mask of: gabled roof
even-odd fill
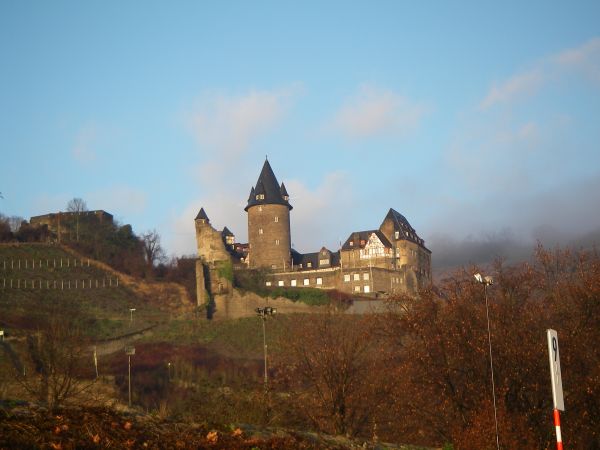
[[[294,249],[291,250],[293,264],[296,266],[302,265],[301,270],[314,270],[319,268],[320,251],[316,252],[302,254],[298,252]],[[339,252],[330,252],[331,256],[331,260],[329,265],[327,267],[340,266],[340,256]],[[311,263],[311,267],[307,267],[307,263]]]
[[[386,220],[391,220],[394,227],[394,231],[399,232],[400,239],[402,239],[417,243],[428,251],[424,244],[424,240],[420,238],[414,229],[403,215],[391,208],[390,209],[380,227],[381,229]]]
[[[385,218],[384,217],[384,221],[390,219],[393,221],[395,231],[408,231],[414,233],[415,231],[408,221],[403,215],[396,211],[392,208],[390,208]]]
[[[202,207],[199,212],[195,218],[195,220],[206,220],[206,222],[209,222],[209,219],[206,213]]]
[[[288,195],[283,184],[280,186],[270,165],[267,159],[264,164],[258,179],[255,185],[251,190],[247,205],[244,211],[248,211],[249,208],[256,205],[271,204],[279,204],[287,206],[291,211],[292,207],[288,201],[283,198]],[[261,199],[255,198],[260,195],[265,197]]]
[[[221,234],[225,237],[230,236],[228,237],[232,237],[235,235],[226,227],[224,227]]]
[[[392,248],[392,245],[388,238],[379,230],[369,230],[365,231],[353,232],[344,243],[342,246],[342,250],[350,250],[358,248],[364,248],[368,242],[369,238],[373,233],[377,236],[384,246],[388,248]],[[354,243],[353,245],[350,245],[350,241]]]

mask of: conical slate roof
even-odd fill
[[[289,194],[288,194],[284,184],[282,181],[280,191],[283,198],[286,200],[289,198]]]
[[[202,207],[194,220],[206,220],[206,222],[209,222],[209,219],[206,213]]]
[[[249,208],[256,205],[277,204],[286,205],[291,211],[292,207],[284,197],[288,196],[283,184],[280,186],[270,165],[267,159],[264,164],[258,179],[255,185],[251,190],[247,205],[244,211],[248,211]]]

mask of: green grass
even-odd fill
[[[88,335],[95,338],[106,338],[130,332],[134,329],[142,329],[152,324],[166,319],[166,315],[130,289],[121,283],[116,287],[116,276],[96,267],[92,263],[88,266],[87,259],[74,261],[73,256],[56,245],[34,244],[1,244],[0,249],[0,325],[13,335],[36,327],[50,310],[55,310],[69,320],[75,319]],[[133,324],[130,321],[130,308],[135,308]],[[83,279],[86,287],[81,289]],[[10,279],[14,285],[10,289]],[[26,280],[28,287],[23,287]],[[77,279],[77,290],[74,286]],[[88,287],[91,279],[92,287]],[[32,288],[32,280],[36,284]]]
[[[291,300],[295,302],[298,301],[312,306],[327,305],[331,302],[327,291],[314,288],[295,288],[275,287],[267,291],[268,296],[272,298],[283,297]]]
[[[246,358],[256,358],[262,355],[263,347],[262,320],[258,317],[245,318],[223,321],[193,320],[174,319],[155,328],[152,334],[143,339],[147,342],[159,342],[163,341],[181,344],[201,344],[228,356]],[[269,347],[275,349],[276,343],[286,330],[285,318],[276,316],[267,320],[266,325]]]

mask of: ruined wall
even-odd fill
[[[205,263],[217,261],[230,260],[230,256],[225,247],[222,239],[221,232],[215,230],[209,223],[196,220],[195,222],[198,257],[199,256]]]
[[[201,306],[206,304],[208,300],[208,293],[206,289],[204,273],[204,267],[200,258],[196,259],[196,270],[195,268],[196,276],[196,286],[197,302],[197,306]]]
[[[233,291],[232,281],[233,275],[231,256],[227,251],[220,232],[216,231],[207,221],[197,220],[195,222],[198,257],[196,263],[196,287],[198,302],[198,306],[204,305],[208,305],[210,300],[215,298],[217,295],[222,297],[222,301],[226,301],[228,297]],[[209,314],[211,315],[215,312],[209,308]],[[211,308],[215,305],[209,305]]]

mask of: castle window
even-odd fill
[[[284,286],[284,282],[283,280],[279,280],[278,282],[278,286]]]
[[[263,229],[261,228],[259,228],[259,235],[262,235],[263,233]]]
[[[274,217],[274,222],[277,222],[275,223],[279,222],[279,217],[277,216]]]
[[[297,285],[297,281],[298,280],[295,279],[291,280],[291,285],[292,287],[296,287]]]
[[[310,283],[308,278],[305,278],[303,281],[303,285],[306,286],[310,285],[308,284]]]
[[[319,265],[328,265],[329,263],[329,259],[320,259],[319,261]]]
[[[323,282],[322,278],[318,277],[320,278],[316,278],[316,284],[318,285],[322,285],[323,283],[321,282]]]
[[[350,274],[345,274],[344,277],[344,282],[349,282],[351,277],[350,278]]]
[[[396,231],[395,234],[395,239],[399,239],[399,231]]]
[[[368,279],[369,281],[369,273],[364,273],[363,276],[363,280],[367,281]]]
[[[269,287],[272,285],[271,281],[266,281],[265,285]]]
[[[350,246],[353,246],[354,244],[353,240],[352,242],[351,240],[349,243]]]
[[[310,262],[308,262],[306,266],[308,267],[306,268],[311,268],[312,267],[312,263]]]
[[[256,200],[264,200],[264,194],[259,194],[257,195],[256,196]]]
[[[355,292],[360,292],[360,286],[355,286],[354,289]]]
[[[278,239],[275,240],[275,245],[279,245],[280,244],[280,240]]]
[[[369,293],[370,291],[370,287],[369,285],[365,285],[364,288],[364,293]]]

